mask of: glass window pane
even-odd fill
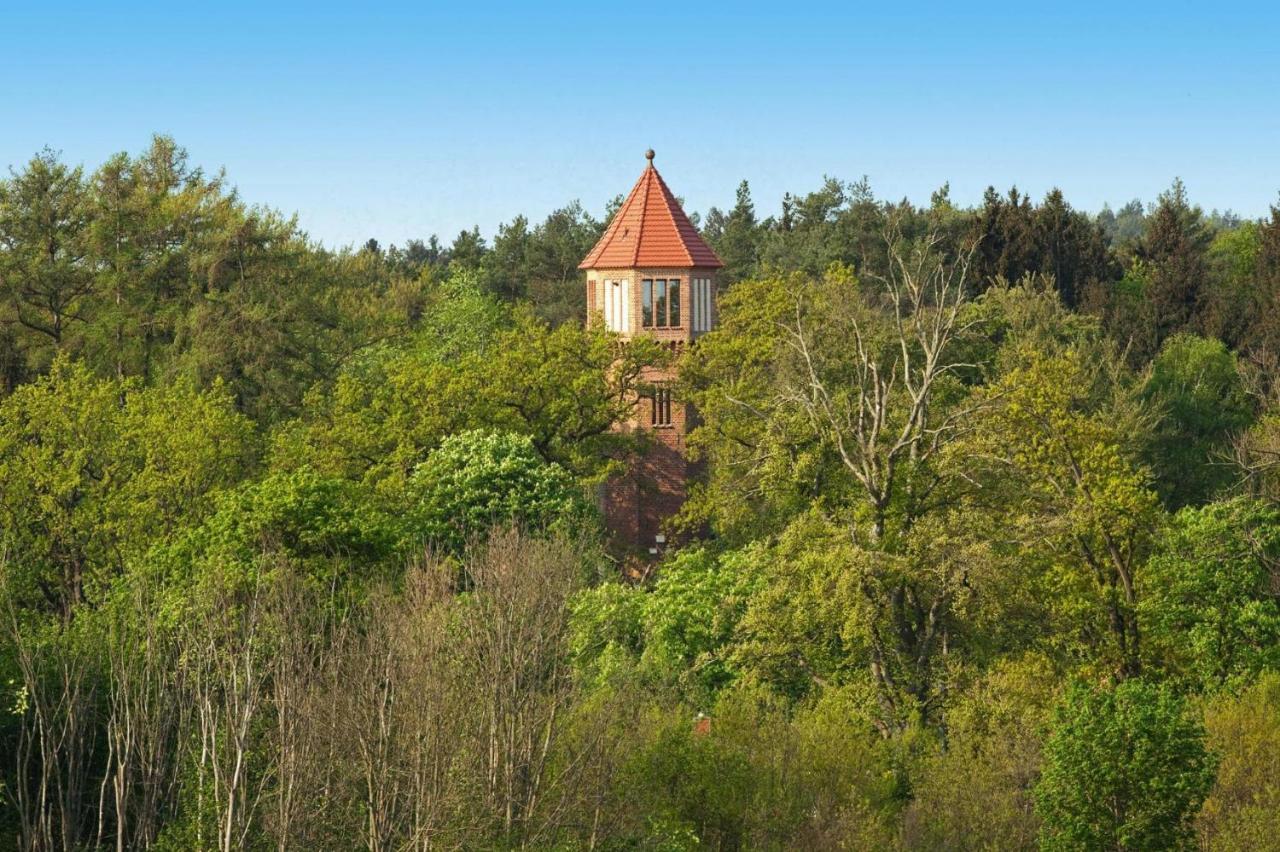
[[[678,327],[681,323],[680,313],[681,309],[680,288],[680,279],[671,279],[669,282],[669,294],[668,298],[670,319],[669,324],[673,327]]]
[[[654,282],[656,291],[654,312],[656,321],[655,326],[664,328],[667,324],[666,320],[667,306],[667,297],[666,292],[667,288],[665,279],[659,279]]]
[[[653,327],[653,280],[645,279],[642,283],[642,323],[644,327]]]

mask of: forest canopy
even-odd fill
[[[722,260],[718,327],[680,355],[643,339],[626,346],[587,315],[579,264],[620,202],[594,214],[574,200],[537,222],[518,215],[495,232],[332,249],[312,241],[293,218],[241,198],[226,175],[203,172],[174,140],[159,135],[143,153],[116,155],[90,172],[44,150],[0,181],[0,840],[28,849],[1096,849],[1264,849],[1280,831],[1280,205],[1258,221],[1201,209],[1178,180],[1153,203],[1080,211],[1056,188],[1041,199],[993,187],[970,209],[941,188],[926,206],[877,198],[868,182],[831,179],[760,214],[745,180],[730,203],[694,219]],[[689,443],[706,470],[669,532],[680,545],[640,576],[606,538],[593,494],[645,441],[621,430],[653,365],[678,369],[677,393],[701,413]]]

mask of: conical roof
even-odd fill
[[[580,264],[579,269],[680,268],[721,268],[724,264],[707,244],[684,212],[652,163],[653,155],[651,150],[647,155],[649,163],[600,240]]]

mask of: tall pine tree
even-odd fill
[[[1157,349],[1163,341],[1177,332],[1189,329],[1197,319],[1208,272],[1207,254],[1212,235],[1200,208],[1189,202],[1184,184],[1177,178],[1169,190],[1162,194],[1147,224],[1146,232],[1137,245],[1136,254],[1148,273],[1146,299],[1151,309],[1152,340]],[[1156,352],[1135,353],[1135,356],[1152,357]]]
[[[725,264],[720,280],[727,285],[755,275],[758,265],[761,227],[757,219],[748,182],[743,179],[737,190],[735,207],[726,215],[714,210],[708,214],[708,229],[713,247]]]

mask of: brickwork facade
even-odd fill
[[[621,429],[645,431],[648,450],[632,460],[627,473],[608,481],[601,490],[600,505],[608,530],[619,549],[645,557],[659,556],[667,542],[666,522],[679,511],[687,497],[689,480],[697,476],[700,468],[687,459],[687,436],[696,424],[696,413],[690,405],[673,396],[659,416],[655,416],[656,397],[647,395],[636,400],[634,419],[617,427]],[[715,268],[664,268],[644,269],[587,269],[588,305],[595,314],[601,314],[606,288],[630,282],[629,327],[619,330],[624,337],[643,335],[684,348],[695,344],[696,340],[715,326]],[[643,281],[680,281],[680,324],[667,327],[645,327],[643,323]],[[694,281],[708,281],[702,309],[710,313],[695,331]],[[675,369],[646,371],[642,381],[660,388],[674,385]]]

